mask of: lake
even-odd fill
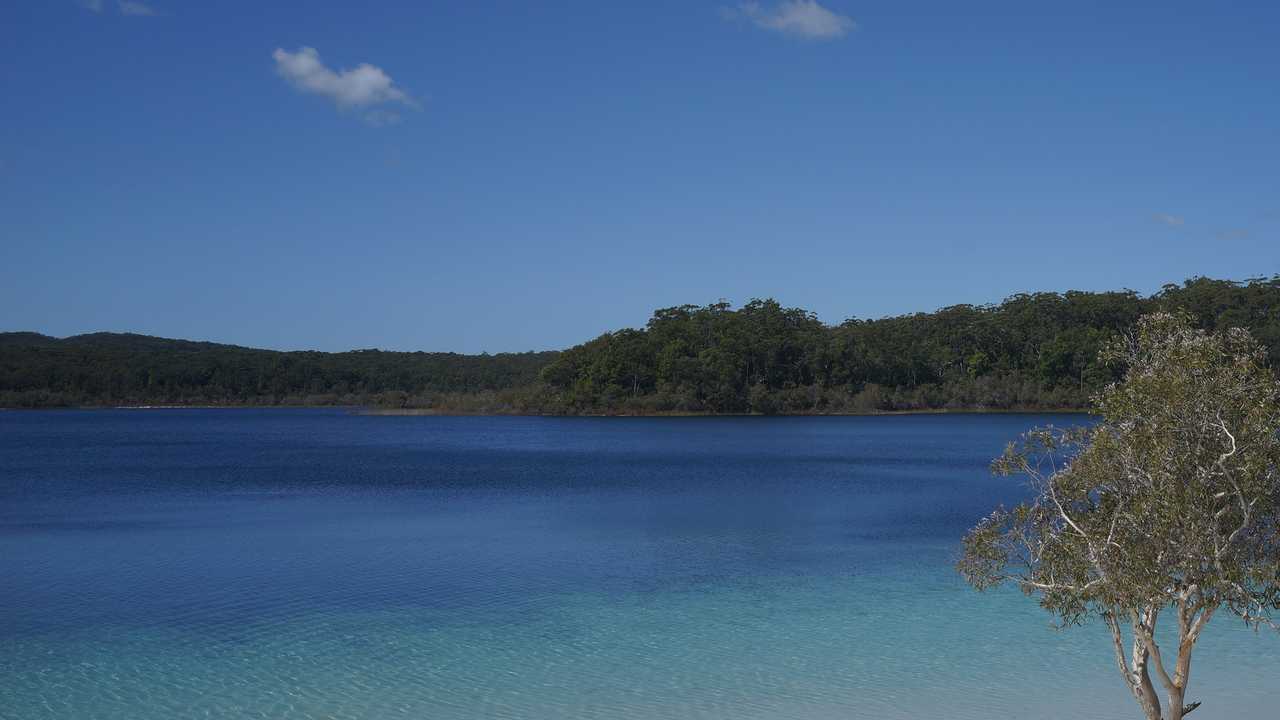
[[[0,719],[349,718],[695,719],[1130,718],[1141,716],[1118,676],[1102,626],[1056,631],[1036,604],[1012,590],[975,594],[951,570],[960,536],[995,504],[1017,502],[1026,492],[1019,479],[991,477],[986,467],[1007,441],[1034,425],[1085,423],[1084,416],[966,415],[836,418],[593,418],[377,417],[340,410],[279,410],[0,412]],[[1196,720],[1275,717],[1280,703],[1280,635],[1251,632],[1219,614],[1200,643],[1189,698],[1204,700]]]

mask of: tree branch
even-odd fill
[[[1133,693],[1138,694],[1138,684],[1135,671],[1130,669],[1125,660],[1124,643],[1122,632],[1115,614],[1110,611],[1103,616],[1112,636],[1117,666],[1123,678]]]
[[[1140,620],[1137,610],[1130,610],[1134,633],[1142,642],[1154,663],[1154,667],[1158,677],[1167,690],[1173,690],[1176,686],[1164,667],[1161,652],[1154,638],[1153,633],[1157,617],[1156,609],[1150,607],[1143,611],[1143,616]]]

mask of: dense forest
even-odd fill
[[[549,392],[543,410],[554,412],[598,412],[831,413],[950,409],[1015,409],[1084,408],[1090,395],[1117,375],[1097,362],[1098,351],[1107,340],[1131,327],[1140,315],[1159,309],[1187,311],[1202,327],[1246,326],[1270,349],[1272,361],[1280,359],[1280,276],[1237,282],[1200,278],[1167,287],[1147,298],[1130,291],[1019,294],[997,305],[956,305],[933,312],[870,320],[851,319],[835,327],[823,325],[811,312],[757,299],[736,310],[724,303],[657,310],[645,329],[613,332],[561,353],[541,374]]]
[[[1270,350],[1272,362],[1280,360],[1280,275],[1240,282],[1197,278],[1144,297],[1132,291],[1019,294],[995,305],[956,305],[933,312],[824,325],[812,312],[755,299],[736,310],[726,303],[658,309],[644,329],[622,329],[561,352],[484,355],[358,351],[342,353],[282,352],[121,334],[97,334],[58,339],[32,333],[0,333],[0,407],[115,405],[365,405],[445,411],[567,414],[746,413],[849,413],[959,409],[1019,410],[1080,408],[1118,369],[1101,366],[1095,358],[1104,342],[1131,327],[1139,315],[1156,310],[1186,311],[1203,328],[1246,327]]]
[[[499,391],[536,385],[540,370],[557,355],[553,352],[481,355],[363,350],[339,353],[283,352],[128,334],[98,333],[58,339],[34,333],[0,333],[0,407],[116,406],[121,405],[371,405],[399,407],[443,402],[478,412],[500,411],[512,403],[496,396]]]

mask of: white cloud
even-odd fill
[[[104,9],[104,5],[103,0],[79,0],[78,4],[82,7],[94,13],[102,13]]]
[[[1185,220],[1183,217],[1162,213],[1158,213],[1153,216],[1154,221],[1173,227],[1181,226],[1185,224]]]
[[[416,108],[417,102],[394,82],[382,69],[364,62],[353,69],[333,70],[325,66],[315,48],[303,47],[293,53],[278,48],[273,53],[277,73],[297,89],[327,97],[341,109],[368,108],[379,105],[394,103]],[[399,113],[376,107],[365,114],[364,119],[368,124],[378,127],[399,123]]]
[[[138,0],[118,0],[118,7],[120,14],[128,16],[154,16],[158,14],[153,8],[145,3]]]
[[[729,14],[744,17],[759,28],[810,39],[828,40],[844,37],[857,26],[852,18],[834,12],[821,5],[815,0],[783,0],[767,10],[760,2],[750,1],[741,3]]]

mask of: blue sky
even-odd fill
[[[641,326],[655,307],[769,296],[816,311],[826,322],[996,301],[1016,291],[1132,288],[1146,293],[1192,275],[1239,278],[1280,272],[1280,3],[979,3],[837,0],[777,2],[255,2],[15,0],[0,10],[0,329],[66,334],[113,329],[278,348],[500,351],[563,347],[622,326]]]

